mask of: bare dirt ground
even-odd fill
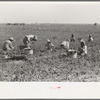
[[[54,81],[55,82],[96,82],[100,81],[100,55],[99,51],[100,47],[100,25],[95,26],[93,25],[75,25],[55,24],[33,24],[27,25],[29,24],[23,25],[11,25],[1,24],[0,27],[0,75],[0,81],[34,81],[38,82],[38,81],[42,82],[43,81],[50,82]],[[33,34],[38,36],[38,42],[37,40],[33,46],[32,44],[32,46],[34,50],[34,54],[31,56],[26,55],[27,61],[19,60],[10,60],[8,61],[3,59],[3,55],[2,48],[3,42],[11,36],[13,36],[15,40],[14,42],[15,50],[9,54],[10,56],[17,55],[22,55],[21,51],[19,50],[19,46],[23,44],[22,40],[26,34]],[[71,34],[75,34],[76,38],[76,42],[75,43],[71,43],[70,48],[76,49],[77,51],[79,44],[77,40],[80,36],[81,37],[85,40],[87,45],[88,45],[88,55],[85,57],[80,57],[79,55],[77,59],[66,57],[60,55],[60,50],[57,48],[59,44],[60,43],[64,40],[70,38]],[[53,52],[48,52],[44,51],[44,47],[47,38],[49,38],[55,46],[55,51]],[[92,34],[94,38],[94,42],[92,43],[88,43],[88,34]]]

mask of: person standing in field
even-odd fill
[[[69,50],[69,46],[70,44],[68,38],[67,40],[63,41],[60,46],[61,49],[64,49],[68,51]]]
[[[45,45],[46,50],[48,50],[53,51],[54,47],[54,46],[50,40],[48,39],[47,38],[47,43]]]
[[[93,38],[92,35],[87,36],[89,37],[88,40],[88,42],[93,42]]]
[[[75,42],[75,36],[76,35],[72,34],[70,40],[71,42]]]
[[[9,57],[8,56],[7,53],[8,53],[12,50],[14,49],[13,42],[14,38],[13,40],[13,37],[10,37],[9,39],[4,42],[3,47],[5,58]]]
[[[31,48],[31,42],[33,41],[37,41],[37,36],[31,35],[25,35],[24,40],[23,38],[23,42],[26,48]]]

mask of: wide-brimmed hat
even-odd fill
[[[47,42],[51,42],[48,38],[47,41]]]
[[[10,37],[9,40],[13,41],[15,39],[12,37]]]

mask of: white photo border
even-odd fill
[[[100,99],[100,83],[98,82],[0,82],[0,99]],[[100,3],[100,2],[82,2],[85,3]],[[68,3],[77,3],[73,1],[73,2],[68,1]],[[81,2],[76,2],[79,3],[83,3]],[[35,2],[37,1],[33,1],[31,2]],[[2,1],[0,1],[0,2],[4,2]],[[18,2],[20,1],[15,1]],[[57,2],[52,2],[55,3]],[[65,2],[60,2],[63,3]],[[5,2],[7,2],[6,0]]]

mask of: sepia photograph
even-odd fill
[[[29,2],[0,2],[0,81],[7,82],[99,82],[100,80],[100,24],[100,15],[99,11],[100,7],[100,3],[82,3],[76,2],[72,3],[66,2]]]

